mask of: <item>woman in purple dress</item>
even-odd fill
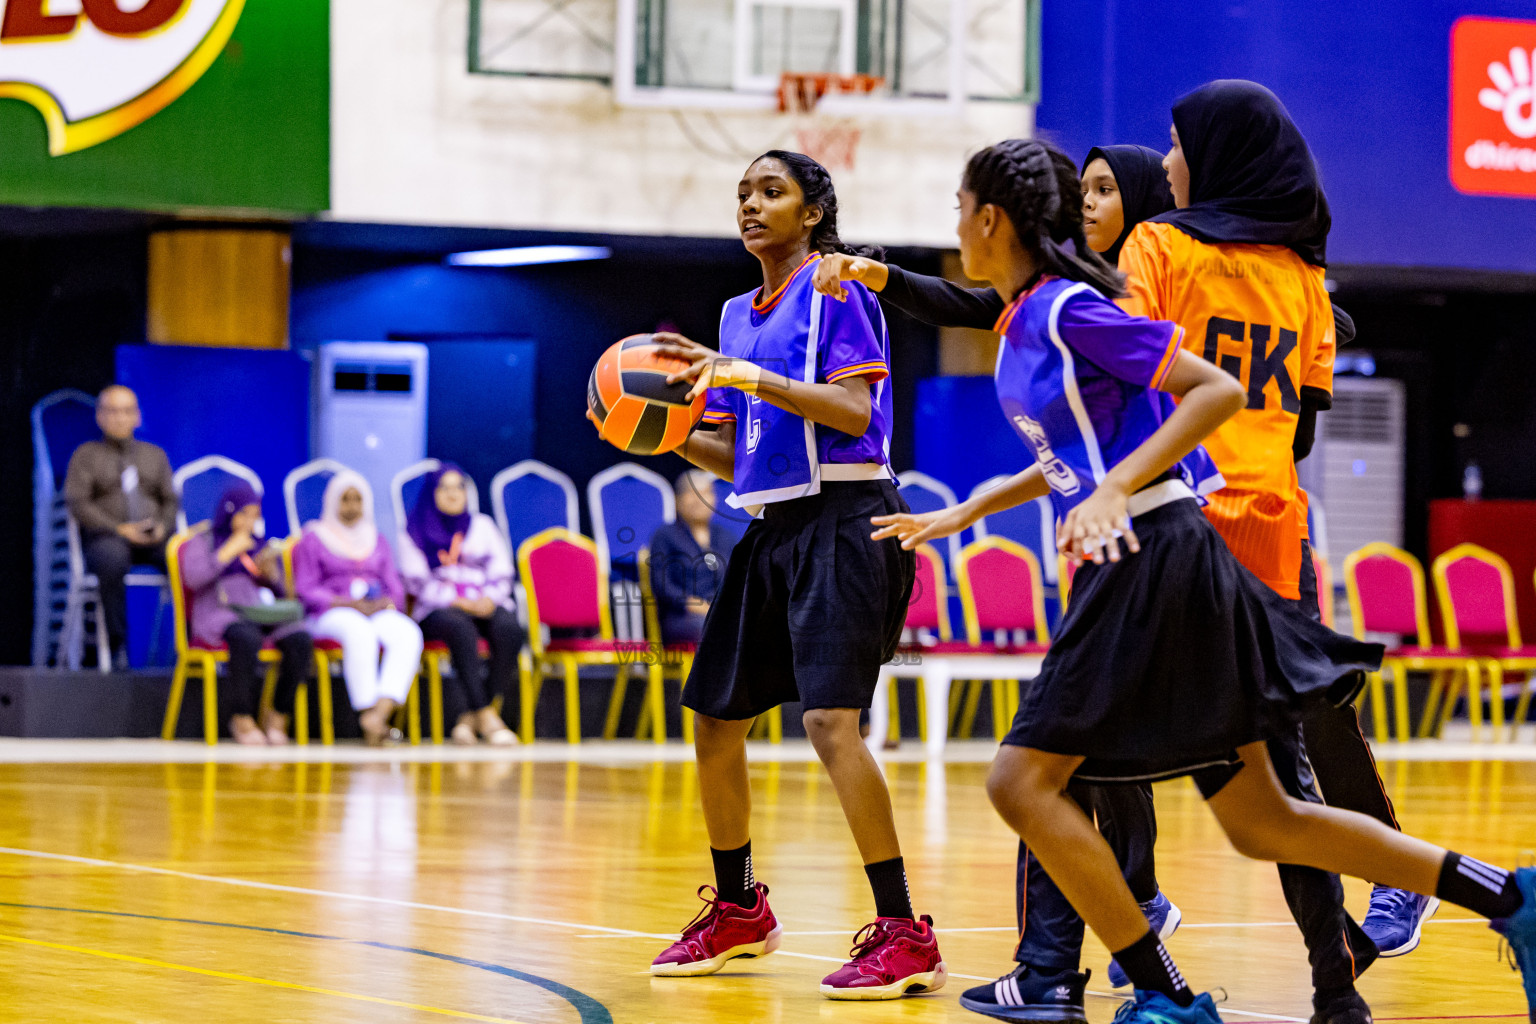
[[[389,736],[389,716],[406,700],[417,673],[423,644],[421,629],[403,610],[406,596],[388,544],[379,534],[372,512],[372,490],[362,476],[348,469],[334,476],[324,491],[322,519],[309,524],[293,552],[296,596],[305,603],[315,636],[337,641],[343,648],[343,668],[349,696],[368,744],[379,745]]]
[[[228,730],[237,743],[249,745],[287,744],[288,717],[293,708],[296,688],[307,676],[312,659],[313,642],[301,621],[266,627],[241,615],[238,608],[269,603],[284,588],[276,546],[262,541],[260,496],[242,479],[231,484],[221,497],[209,529],[193,535],[180,549],[182,581],[192,598],[189,614],[191,638],[198,645],[228,647],[228,668],[225,689],[230,714]],[[261,710],[257,721],[262,682],[258,659],[260,650],[269,639],[281,653],[278,681],[270,707]]]
[[[500,747],[518,742],[493,703],[496,696],[515,699],[518,692],[518,657],[526,636],[513,610],[511,553],[507,541],[491,516],[469,510],[466,478],[460,467],[447,462],[425,477],[401,541],[401,574],[414,601],[412,610],[425,638],[448,645],[455,673],[444,697],[457,717],[450,736],[454,744],[473,745],[480,739]],[[489,662],[480,657],[478,647],[483,636],[489,649]]]

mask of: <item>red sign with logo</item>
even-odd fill
[[[1450,85],[1450,180],[1456,188],[1464,193],[1536,198],[1536,21],[1466,17],[1456,20],[1451,33]]]

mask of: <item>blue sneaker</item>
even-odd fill
[[[960,998],[960,1005],[967,1010],[1000,1020],[1020,1022],[1055,1022],[1059,1024],[1085,1024],[1084,993],[1090,972],[1065,971],[1043,972],[1022,963],[1012,972],[994,982],[967,989]]]
[[[1378,885],[1373,889],[1367,914],[1360,927],[1376,945],[1382,957],[1386,958],[1404,955],[1414,950],[1420,944],[1422,925],[1438,911],[1440,900],[1433,896],[1424,896],[1404,890]]]
[[[1180,1007],[1164,994],[1135,990],[1133,999],[1121,1005],[1114,1018],[1114,1024],[1223,1024],[1209,993],[1200,993],[1190,1007]]]
[[[1490,922],[1490,926],[1505,938],[1517,966],[1522,974],[1530,1021],[1536,1024],[1536,868],[1527,867],[1516,870],[1515,875],[1517,886],[1524,899],[1522,906],[1511,917]]]
[[[1159,939],[1165,941],[1176,932],[1182,920],[1182,914],[1178,907],[1170,902],[1160,890],[1153,900],[1139,905],[1151,928],[1157,935]],[[1131,981],[1117,962],[1112,959],[1107,972],[1108,980],[1113,988],[1122,988],[1130,985]]]

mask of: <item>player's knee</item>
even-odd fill
[[[818,749],[834,746],[841,742],[859,742],[856,711],[851,714],[845,709],[812,709],[804,712],[802,720],[807,736]]]
[[[1038,799],[1046,794],[1040,789],[1038,776],[1023,766],[994,763],[986,784],[988,797],[1001,817],[1022,836],[1027,834],[1033,823]]]
[[[695,747],[697,756],[701,759],[707,759],[718,754],[728,747],[736,734],[733,724],[696,712],[694,724]]]
[[[1286,861],[1288,852],[1287,839],[1296,835],[1306,826],[1305,805],[1290,798],[1267,807],[1264,814],[1243,814],[1219,821],[1235,851],[1244,856],[1255,860],[1275,862]]]

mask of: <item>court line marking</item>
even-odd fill
[[[405,952],[467,966],[508,977],[543,989],[566,1000],[579,1012],[583,1024],[613,1024],[610,1012],[593,997],[555,981],[505,966],[444,953],[372,940],[358,939],[234,922],[208,921],[120,911],[43,905],[0,901],[0,907],[96,916],[100,916],[214,927],[351,944],[397,952]]]
[[[289,982],[203,968],[108,951],[32,939],[0,933],[0,941],[80,954],[141,965],[178,971],[220,979],[244,982],[282,989],[334,997],[464,1019],[500,1024],[522,1024],[507,1018],[500,1018],[359,994],[310,986]]]
[[[1295,921],[1251,922],[1204,922],[1192,923],[1187,921],[1180,924],[1180,929],[1221,929],[1297,927]],[[941,934],[986,933],[1005,933],[1016,934],[1018,930],[1015,926],[984,926],[980,927],[947,927],[935,930]],[[784,931],[784,937],[822,936],[832,936],[848,934],[842,930],[822,931]],[[1455,924],[1488,924],[1487,919],[1482,918],[1466,919],[1437,919],[1423,923],[1440,925]],[[594,934],[583,934],[574,937],[586,939],[606,938],[611,936]]]
[[[649,933],[634,930],[429,904],[383,897],[291,886],[228,877],[194,873],[165,868],[19,848],[0,847],[0,854],[104,867],[269,891],[343,899],[407,908],[557,927],[590,933],[599,932],[618,937],[647,938],[675,940],[676,934]],[[1263,1020],[1306,1023],[1303,1018],[1246,1011],[1223,1005],[1223,1011]],[[779,956],[842,964],[843,959],[780,949],[775,953]],[[988,983],[997,979],[988,977],[951,973],[950,978]],[[1095,991],[1087,994],[1109,998],[1125,998]]]
[[[152,866],[18,848],[0,847],[0,854],[102,867],[268,891],[333,898],[412,909],[434,911],[458,915],[607,933],[618,935],[674,940],[677,934],[649,933],[592,924],[585,924],[417,902],[372,895],[285,885],[224,876],[208,875]]]

